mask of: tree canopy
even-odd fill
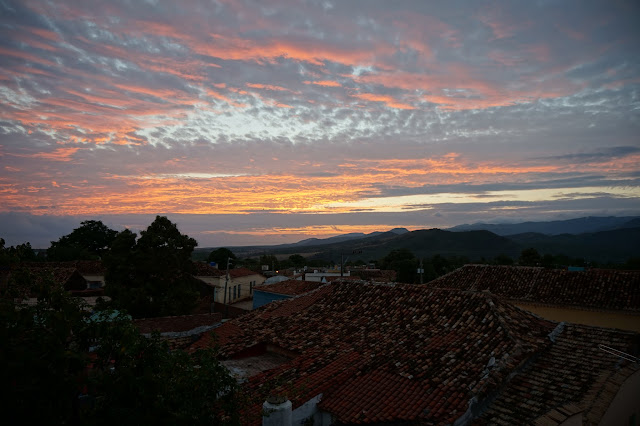
[[[0,379],[7,388],[2,400],[9,409],[2,413],[8,424],[95,424],[100,425],[123,424],[129,425],[150,424],[170,425],[177,424],[239,424],[238,384],[217,361],[215,351],[197,351],[193,356],[181,351],[169,351],[168,345],[156,336],[149,338],[142,337],[127,315],[114,311],[88,312],[78,301],[52,282],[33,284],[26,270],[19,280],[12,280],[0,296]],[[19,305],[13,300],[15,296],[36,291],[39,300],[35,306]]]
[[[100,221],[89,220],[81,222],[81,226],[73,230],[70,234],[63,236],[57,241],[52,241],[50,247],[47,251],[47,259],[55,261],[88,260],[101,258],[109,248],[111,244],[117,235],[117,231],[110,229]]]
[[[114,306],[125,310],[135,317],[149,317],[186,314],[191,312],[198,298],[192,271],[193,267],[190,257],[197,244],[196,240],[180,233],[176,225],[166,217],[158,216],[136,241],[136,234],[128,230],[119,232],[112,244],[111,250],[104,260],[106,271],[105,277],[107,294],[112,297]]]
[[[409,283],[415,283],[417,280],[417,274],[418,260],[410,250],[402,248],[404,249],[396,249],[391,251],[383,258],[379,261],[381,269],[388,269],[396,271],[396,278],[398,282]]]
[[[227,265],[227,260],[231,259],[233,265],[233,261],[236,260],[236,256],[230,249],[222,247],[212,251],[209,255],[207,259],[208,262],[215,262],[218,266],[219,269],[225,269]]]
[[[5,240],[0,237],[0,266],[4,266],[14,264],[25,261],[35,261],[39,259],[31,246],[29,242],[24,243],[16,246],[5,247]]]

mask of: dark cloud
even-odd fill
[[[366,198],[451,193],[485,198],[487,193],[567,188],[584,196],[587,187],[592,200],[608,199],[612,211],[627,212],[634,202],[610,195],[613,187],[638,188],[640,85],[640,27],[636,23],[640,10],[637,2],[547,2],[462,4],[456,2],[316,1],[153,2],[17,1],[0,1],[0,159],[0,212],[40,212],[47,218],[81,213],[90,217],[116,213],[246,213],[246,217],[269,219],[268,212],[315,212],[334,201],[353,202]],[[550,204],[517,204],[514,212],[482,202],[477,214],[548,216],[559,210],[569,215],[593,212],[596,208],[573,199],[561,209],[553,198]],[[428,216],[447,221],[467,217],[467,203],[450,210],[437,206],[403,206],[410,211],[384,217],[384,224],[402,225],[416,208],[435,209],[443,216]],[[340,218],[338,213],[319,215],[293,215],[302,227]],[[357,219],[365,226],[379,224],[380,213],[357,207],[351,210]]]

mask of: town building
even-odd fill
[[[256,286],[263,283],[265,279],[263,275],[246,268],[237,268],[228,270],[228,280],[226,270],[220,270],[205,263],[197,262],[194,264],[195,270],[194,277],[209,287],[213,292],[214,303],[222,303],[231,304],[245,298],[252,296]],[[225,296],[225,286],[227,290],[226,299]]]
[[[640,271],[608,270],[601,269],[575,270],[549,269],[536,267],[478,265],[467,265],[426,284],[429,288],[447,288],[467,291],[488,292],[503,298],[518,306],[548,319],[598,326],[624,329],[640,332]]]
[[[489,292],[432,288],[419,285],[336,281],[319,287],[296,298],[274,302],[221,325],[213,330],[224,364],[236,375],[255,402],[243,411],[244,424],[312,424],[316,425],[377,424],[616,424],[607,421],[632,421],[640,416],[637,398],[640,394],[639,333],[550,321],[524,310]],[[190,351],[214,345],[214,336],[206,334],[189,347]]]

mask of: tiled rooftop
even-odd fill
[[[217,268],[213,267],[206,263],[200,262],[193,262],[194,268],[194,276],[210,276],[217,277],[224,276],[227,270],[221,270]]]
[[[335,416],[339,423],[378,423],[396,421],[417,421],[436,424],[453,422],[464,414],[472,397],[481,399],[498,391],[510,375],[537,356],[540,363],[548,358],[559,366],[566,362],[577,363],[570,371],[579,371],[581,363],[588,363],[590,358],[579,356],[581,352],[556,349],[548,336],[558,325],[540,318],[486,293],[472,293],[402,284],[392,285],[339,282],[325,285],[298,298],[273,303],[222,325],[215,332],[224,359],[243,358],[249,349],[264,345],[272,345],[296,356],[290,361],[252,377],[246,386],[256,395],[265,398],[272,383],[287,383],[282,390],[289,396],[295,408],[320,393],[324,395],[319,407]],[[576,388],[575,393],[567,393],[565,399],[559,391],[553,404],[568,403],[585,397],[585,389],[577,384],[582,376],[558,370],[554,372],[556,379]],[[603,339],[618,349],[630,351],[634,334],[609,331]],[[600,362],[589,368],[594,374],[613,370],[618,360],[602,357]],[[561,332],[558,347],[572,344],[574,330],[593,330],[586,327],[566,326],[567,338]],[[206,335],[191,346],[190,350],[213,345],[212,337]],[[540,413],[522,411],[532,419]],[[551,410],[551,405],[542,405],[540,411]],[[248,422],[257,422],[259,417],[253,416]],[[522,380],[535,380],[532,374]]]
[[[276,283],[257,287],[254,290],[292,296],[303,294],[315,289],[323,285],[321,282],[297,280],[287,280]]]
[[[25,262],[21,263],[22,266],[26,266],[31,269],[36,268],[70,268],[77,269],[82,275],[104,275],[106,270],[101,261],[99,260],[91,261],[93,260],[76,260],[78,261],[54,262]]]
[[[366,269],[352,269],[351,272],[351,276],[355,276],[359,277],[364,280],[370,281],[381,282],[392,282],[396,280],[396,271],[392,270]]]
[[[558,336],[556,342],[540,354],[538,358],[520,374],[516,375],[476,423],[512,425],[530,423],[535,420],[540,424],[559,424],[571,415],[582,412],[586,424],[599,424],[604,412],[615,395],[621,381],[640,368],[639,364],[622,363],[616,366],[620,358],[600,349],[599,345],[628,349],[632,345],[640,343],[638,334],[616,331],[609,329],[567,324],[562,332]],[[609,393],[607,384],[614,384],[618,382]]]
[[[226,276],[226,269],[219,269],[202,262],[193,262],[194,268],[194,276],[221,277]],[[256,275],[260,275],[260,274],[247,268],[236,268],[232,269],[229,269],[229,275],[231,279],[245,276]]]
[[[640,271],[626,271],[594,269],[580,272],[532,267],[497,266],[485,265],[466,265],[461,268],[426,284],[429,288],[447,288],[471,291],[487,291],[508,299],[526,302],[632,312],[640,312]]]

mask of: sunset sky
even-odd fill
[[[99,219],[114,229],[143,230],[157,214],[166,215],[203,246],[274,244],[352,232],[384,231],[393,228],[444,228],[462,223],[568,219],[583,216],[640,215],[640,3],[636,1],[349,1],[262,1],[222,0],[200,1],[62,1],[0,0],[0,235],[11,245],[27,241],[43,249],[87,219]]]

